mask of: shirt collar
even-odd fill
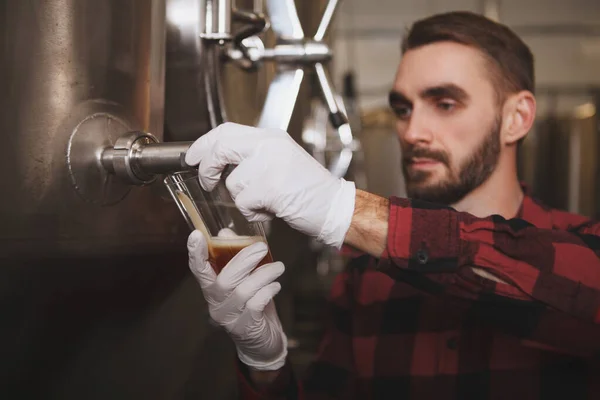
[[[553,226],[551,210],[547,207],[535,199],[530,194],[530,189],[526,184],[522,182],[521,187],[524,193],[524,197],[520,207],[515,217],[526,221],[541,229],[552,229]]]

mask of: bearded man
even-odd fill
[[[242,398],[256,399],[599,399],[600,391],[600,222],[545,207],[529,197],[517,178],[517,148],[532,126],[536,112],[533,57],[528,47],[509,28],[478,15],[464,12],[449,12],[415,22],[402,45],[403,54],[388,102],[397,116],[396,130],[403,155],[402,167],[409,197],[385,199],[357,189],[352,182],[334,178],[284,132],[226,124],[200,138],[189,150],[185,161],[199,167],[199,180],[210,191],[227,164],[239,165],[225,181],[238,207],[249,220],[262,221],[277,216],[296,229],[338,248],[345,244],[359,254],[337,278],[331,291],[329,323],[316,359],[302,383],[295,379],[287,357],[286,339],[271,298],[281,289],[276,280],[285,270],[281,263],[269,264],[251,272],[267,252],[264,243],[244,248],[217,277],[207,262],[206,244],[197,231],[189,239],[190,265],[203,290],[213,319],[229,332],[237,348]]]

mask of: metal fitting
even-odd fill
[[[232,0],[205,0],[200,2],[200,17],[199,36],[205,40],[228,41],[234,39],[231,31],[232,15]]]
[[[101,155],[101,163],[107,172],[114,174],[122,180],[135,185],[144,185],[154,182],[158,175],[176,172],[192,168],[185,163],[185,154],[193,142],[183,142],[161,143],[151,134],[142,132],[128,132],[116,140],[114,147],[104,149]]]

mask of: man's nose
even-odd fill
[[[400,139],[412,145],[423,144],[429,144],[433,141],[433,136],[430,129],[428,129],[426,121],[417,114],[414,111],[413,114],[409,120],[397,125],[397,129]]]

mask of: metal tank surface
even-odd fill
[[[155,249],[165,248],[176,229],[173,225],[175,214],[164,213],[164,202],[150,187],[134,190],[128,185],[110,184],[111,176],[106,175],[105,194],[101,190],[90,200],[81,197],[75,183],[65,158],[73,137],[81,138],[82,143],[98,140],[110,142],[129,130],[145,130],[162,140],[164,99],[164,0],[142,1],[91,1],[86,0],[20,1],[4,0],[2,6],[2,27],[4,42],[1,61],[2,73],[1,127],[2,131],[1,162],[3,193],[1,204],[0,253],[4,257],[78,255],[131,253],[133,247],[153,244]]]
[[[185,245],[188,229],[160,184],[138,187],[118,182],[111,174],[99,174],[84,149],[113,144],[118,137],[131,129],[149,132],[162,141],[164,121],[166,33],[166,0],[2,0],[0,10],[1,49],[0,172],[1,179],[0,236],[0,399],[128,399],[229,398],[235,394],[233,367],[234,353],[227,338],[209,325],[201,293],[188,271]],[[70,169],[69,150],[80,150],[73,153],[79,163],[88,168]],[[209,126],[207,111],[197,110],[206,123],[202,130]]]
[[[323,66],[332,56],[323,40],[337,2],[278,0],[228,0],[0,0],[0,22],[3,41],[0,77],[0,171],[2,190],[0,209],[0,398],[47,399],[227,399],[236,397],[235,352],[228,336],[210,324],[202,295],[187,266],[186,239],[190,231],[158,177],[186,167],[181,158],[191,142],[225,120],[287,129],[298,140],[310,93],[299,88],[304,69],[314,69],[333,125],[348,130]],[[270,244],[276,258],[285,262],[289,270],[302,266],[302,253],[308,246],[308,239],[275,222]],[[318,26],[314,37],[305,39],[299,21]],[[267,8],[275,14],[275,25],[267,32],[268,22],[262,13]],[[282,321],[292,313],[283,293]]]

